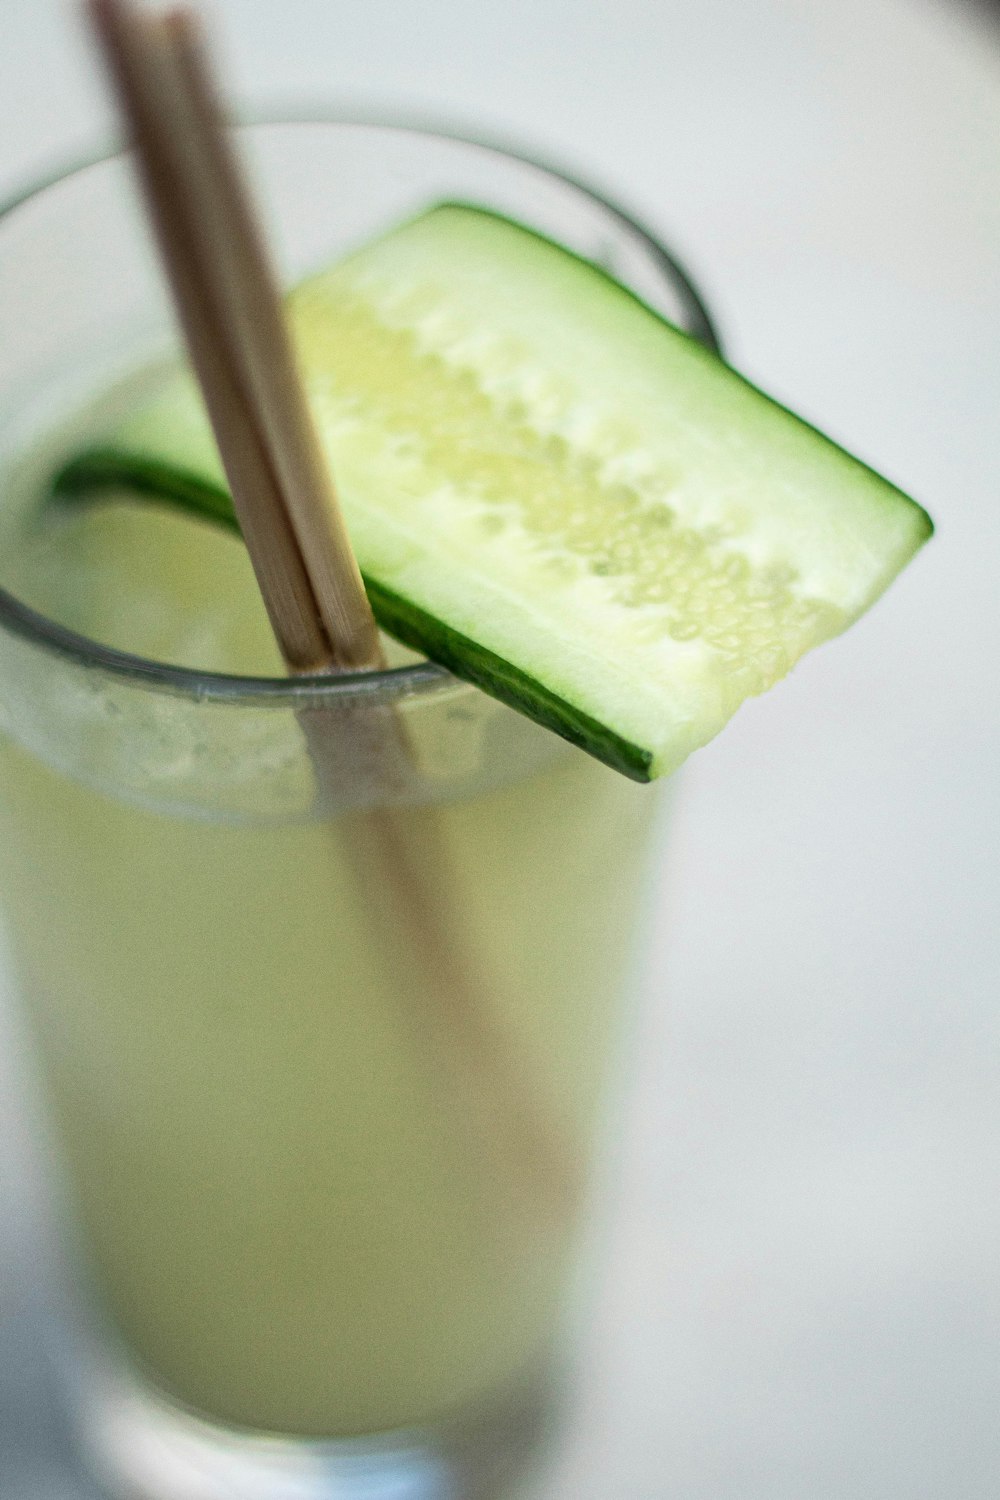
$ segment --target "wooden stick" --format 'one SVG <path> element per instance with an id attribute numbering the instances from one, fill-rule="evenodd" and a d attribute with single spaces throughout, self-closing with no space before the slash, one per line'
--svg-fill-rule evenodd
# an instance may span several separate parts
<path id="1" fill-rule="evenodd" d="M 164 122 L 173 118 L 172 83 L 164 62 L 164 51 L 141 18 L 119 0 L 90 0 L 90 7 L 134 140 L 141 182 L 188 345 L 206 401 L 245 540 L 274 632 L 289 666 L 296 671 L 316 670 L 328 664 L 331 648 L 294 533 L 281 500 L 277 480 L 226 333 L 221 311 L 213 300 L 191 221 L 183 169 Z"/>
<path id="2" fill-rule="evenodd" d="M 180 98 L 187 99 L 188 111 L 179 113 L 180 134 L 190 174 L 204 173 L 204 188 L 199 193 L 199 228 L 207 244 L 217 248 L 212 269 L 217 298 L 235 335 L 237 359 L 265 435 L 283 501 L 294 529 L 337 667 L 371 668 L 385 665 L 378 633 L 299 376 L 281 304 L 280 291 L 230 143 L 223 130 L 221 111 L 204 56 L 197 24 L 189 11 L 175 10 L 164 19 Z"/>
<path id="3" fill-rule="evenodd" d="M 292 671 L 381 666 L 378 635 L 300 382 L 273 272 L 228 142 L 193 18 L 185 9 L 146 18 L 125 0 L 88 0 L 135 141 L 145 195 L 224 464 L 245 539 L 279 645 Z M 484 1111 L 491 1134 L 502 1116 L 518 1176 L 543 1187 L 549 1207 L 562 1209 L 577 1197 L 577 1164 L 507 1034 L 495 996 L 482 984 L 465 952 L 439 828 L 432 809 L 414 821 L 382 806 L 342 819 L 342 836 L 360 888 L 380 891 L 387 900 L 369 903 L 381 926 L 373 935 L 385 947 L 389 922 L 403 965 L 416 958 L 437 1012 L 427 1019 L 479 1085 L 470 1103 Z M 307 707 L 298 714 L 321 787 L 336 789 L 353 759 L 361 782 L 387 793 L 416 777 L 396 712 L 360 707 L 335 712 Z"/>

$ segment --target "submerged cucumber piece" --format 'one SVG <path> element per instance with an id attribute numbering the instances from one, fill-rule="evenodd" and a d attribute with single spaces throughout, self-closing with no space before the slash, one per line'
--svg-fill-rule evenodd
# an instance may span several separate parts
<path id="1" fill-rule="evenodd" d="M 376 615 L 388 631 L 638 780 L 665 774 L 719 730 L 745 697 L 768 688 L 808 649 L 842 630 L 872 603 L 933 530 L 926 514 L 894 487 L 769 399 L 595 267 L 517 224 L 475 207 L 441 205 L 302 284 L 288 304 L 310 396 Z M 80 497 L 115 483 L 235 525 L 218 457 L 194 381 L 180 369 L 160 396 L 60 471 L 57 492 Z"/>

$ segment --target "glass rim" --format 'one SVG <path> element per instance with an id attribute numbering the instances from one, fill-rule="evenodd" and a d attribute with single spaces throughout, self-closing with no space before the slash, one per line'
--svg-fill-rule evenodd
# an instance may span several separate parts
<path id="1" fill-rule="evenodd" d="M 43 615 L 0 586 L 0 627 L 80 666 L 192 698 L 242 702 L 265 701 L 302 706 L 303 702 L 349 696 L 371 696 L 386 688 L 401 694 L 455 681 L 449 670 L 429 660 L 377 670 L 312 673 L 294 677 L 249 676 L 183 667 L 110 647 Z M 594 183 L 522 146 L 411 111 L 399 113 L 328 107 L 262 111 L 233 117 L 233 124 L 241 130 L 287 126 L 354 126 L 391 131 L 468 146 L 527 165 L 581 193 L 635 236 L 680 297 L 687 322 L 687 332 L 717 355 L 721 353 L 720 339 L 701 293 L 684 266 L 648 227 Z M 22 207 L 88 171 L 129 157 L 129 148 L 120 146 L 84 156 L 47 173 L 0 201 L 0 234 L 8 218 Z"/>

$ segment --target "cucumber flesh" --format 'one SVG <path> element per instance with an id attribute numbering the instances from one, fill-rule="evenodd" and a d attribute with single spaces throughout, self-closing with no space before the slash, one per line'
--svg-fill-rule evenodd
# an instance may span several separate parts
<path id="1" fill-rule="evenodd" d="M 450 204 L 437 207 L 304 283 L 290 296 L 290 314 L 312 404 L 376 615 L 386 630 L 638 780 L 665 774 L 718 731 L 745 697 L 768 688 L 808 649 L 842 630 L 871 604 L 931 533 L 929 517 L 900 491 L 769 399 L 591 265 L 519 225 L 480 209 Z M 160 395 L 63 467 L 54 484 L 64 498 L 105 491 L 109 482 L 235 525 L 215 447 L 194 382 L 180 369 Z"/>

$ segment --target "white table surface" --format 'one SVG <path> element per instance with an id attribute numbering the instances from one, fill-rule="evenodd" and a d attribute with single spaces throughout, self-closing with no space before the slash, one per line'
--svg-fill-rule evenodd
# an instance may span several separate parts
<path id="1" fill-rule="evenodd" d="M 928 0 L 428 0 L 217 0 L 213 8 L 237 93 L 247 101 L 348 100 L 415 106 L 524 140 L 604 181 L 675 243 L 708 290 L 734 363 L 914 492 L 939 519 L 938 538 L 860 627 L 806 661 L 772 696 L 754 703 L 685 771 L 656 912 L 656 938 L 615 1248 L 559 1500 L 992 1500 L 1000 1491 L 1000 1059 L 998 897 L 1000 692 L 1000 26 Z M 4 1047 L 0 1147 L 0 1497 L 11 1500 L 82 1500 L 37 1348 L 52 1300 L 15 1047 Z M 0 192 L 101 139 L 110 119 L 72 7 L 49 0 L 3 0 L 0 24 Z"/>

